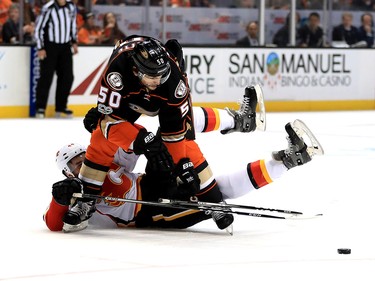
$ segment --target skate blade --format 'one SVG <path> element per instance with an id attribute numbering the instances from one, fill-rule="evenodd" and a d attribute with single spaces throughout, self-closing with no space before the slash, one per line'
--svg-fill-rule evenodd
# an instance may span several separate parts
<path id="1" fill-rule="evenodd" d="M 77 225 L 73 225 L 65 223 L 64 223 L 63 227 L 63 231 L 64 233 L 75 232 L 80 231 L 86 228 L 87 228 L 88 224 L 88 220 L 86 220 Z"/>
<path id="2" fill-rule="evenodd" d="M 226 232 L 232 236 L 233 236 L 233 223 L 226 228 L 225 229 Z"/>
<path id="3" fill-rule="evenodd" d="M 298 119 L 297 119 L 293 122 L 292 126 L 293 128 L 300 137 L 303 138 L 307 146 L 307 151 L 310 156 L 319 155 L 323 155 L 324 151 L 322 146 L 314 135 L 304 122 Z"/>
<path id="4" fill-rule="evenodd" d="M 258 84 L 254 86 L 257 96 L 257 101 L 258 103 L 256 115 L 256 126 L 257 130 L 261 131 L 265 131 L 266 129 L 266 113 L 264 101 L 264 97 L 262 89 L 259 84 Z"/>

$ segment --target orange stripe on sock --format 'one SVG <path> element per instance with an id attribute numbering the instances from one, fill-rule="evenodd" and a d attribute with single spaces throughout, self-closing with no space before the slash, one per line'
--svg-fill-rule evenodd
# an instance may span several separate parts
<path id="1" fill-rule="evenodd" d="M 252 176 L 257 186 L 255 186 L 255 188 L 259 188 L 268 184 L 272 182 L 271 178 L 270 178 L 266 168 L 264 160 L 259 160 L 255 162 L 252 162 L 250 166 Z"/>
<path id="2" fill-rule="evenodd" d="M 264 160 L 260 160 L 260 167 L 262 171 L 262 173 L 264 177 L 267 182 L 268 183 L 272 183 L 273 181 L 269 175 L 266 167 L 265 162 Z"/>
<path id="3" fill-rule="evenodd" d="M 220 118 L 219 111 L 215 108 L 213 108 L 213 110 L 215 114 L 215 121 L 216 119 L 215 124 L 216 122 L 214 130 L 218 130 L 220 125 Z"/>

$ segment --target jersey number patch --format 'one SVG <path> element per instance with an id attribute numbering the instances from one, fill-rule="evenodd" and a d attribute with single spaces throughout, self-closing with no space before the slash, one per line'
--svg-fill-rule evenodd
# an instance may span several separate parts
<path id="1" fill-rule="evenodd" d="M 181 112 L 182 117 L 183 117 L 188 113 L 190 108 L 188 100 L 187 100 L 179 107 Z"/>
<path id="2" fill-rule="evenodd" d="M 113 91 L 111 91 L 107 88 L 102 86 L 98 95 L 98 100 L 97 98 L 98 103 L 100 103 L 98 107 L 99 111 L 104 114 L 109 114 L 113 112 L 113 108 L 119 108 L 120 106 L 121 98 L 121 94 L 117 92 Z"/>

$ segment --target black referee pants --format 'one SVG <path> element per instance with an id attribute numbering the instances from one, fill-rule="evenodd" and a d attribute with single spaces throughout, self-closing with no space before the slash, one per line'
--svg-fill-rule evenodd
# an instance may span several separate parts
<path id="1" fill-rule="evenodd" d="M 57 44 L 49 42 L 45 42 L 45 48 L 47 55 L 45 59 L 40 61 L 40 77 L 38 81 L 36 92 L 36 109 L 45 109 L 47 105 L 49 93 L 55 71 L 57 75 L 57 80 L 55 102 L 55 111 L 60 112 L 64 111 L 67 107 L 68 97 L 69 97 L 74 77 L 73 74 L 73 61 L 71 47 L 70 43 L 66 44 Z"/>

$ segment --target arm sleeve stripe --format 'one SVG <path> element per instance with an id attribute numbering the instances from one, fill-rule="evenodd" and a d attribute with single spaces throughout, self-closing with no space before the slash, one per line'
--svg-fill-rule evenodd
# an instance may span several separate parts
<path id="1" fill-rule="evenodd" d="M 108 171 L 110 167 L 105 166 L 92 162 L 86 158 L 84 161 L 84 164 L 89 167 L 93 169 L 98 170 L 104 172 L 108 172 Z"/>
<path id="2" fill-rule="evenodd" d="M 195 169 L 198 174 L 208 167 L 208 163 L 206 160 L 204 161 L 196 167 L 195 168 Z"/>
<path id="3" fill-rule="evenodd" d="M 213 179 L 209 184 L 202 189 L 195 195 L 200 196 L 201 196 L 206 193 L 212 189 L 216 186 L 217 186 L 217 183 L 215 179 Z"/>

